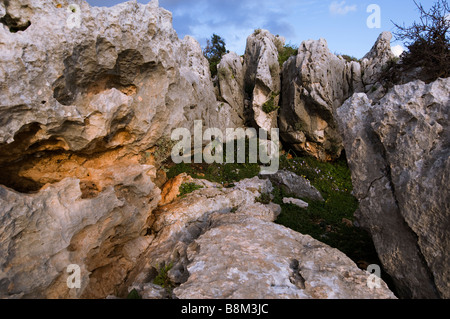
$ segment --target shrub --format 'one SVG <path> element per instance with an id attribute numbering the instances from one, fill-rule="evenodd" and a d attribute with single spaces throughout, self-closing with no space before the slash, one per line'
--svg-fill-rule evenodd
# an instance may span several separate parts
<path id="1" fill-rule="evenodd" d="M 414 1 L 420 13 L 420 22 L 414 22 L 411 27 L 402 26 L 393 22 L 397 30 L 394 34 L 397 40 L 402 40 L 408 49 L 401 57 L 401 62 L 393 66 L 391 72 L 396 72 L 390 79 L 397 82 L 401 77 L 401 73 L 411 71 L 420 68 L 418 78 L 426 82 L 431 82 L 440 77 L 450 77 L 450 41 L 449 37 L 450 21 L 449 17 L 450 13 L 450 7 L 447 0 L 438 0 L 427 12 L 422 5 Z"/>
<path id="2" fill-rule="evenodd" d="M 206 57 L 209 62 L 211 75 L 212 77 L 216 76 L 218 71 L 217 67 L 220 62 L 223 55 L 227 53 L 225 41 L 219 35 L 213 34 L 210 40 L 207 40 L 207 45 L 203 51 L 204 56 Z"/>
<path id="3" fill-rule="evenodd" d="M 170 279 L 168 275 L 168 272 L 173 268 L 173 264 L 171 263 L 165 266 L 164 265 L 160 266 L 160 269 L 157 276 L 156 277 L 153 281 L 154 284 L 162 287 L 168 289 L 170 289 L 174 287 L 174 285 Z"/>
<path id="4" fill-rule="evenodd" d="M 279 51 L 278 55 L 278 59 L 280 66 L 280 68 L 282 68 L 284 63 L 292 56 L 296 56 L 298 53 L 298 47 L 294 45 L 290 44 L 287 44 Z"/>
<path id="5" fill-rule="evenodd" d="M 262 105 L 262 108 L 265 113 L 269 114 L 274 111 L 276 111 L 279 107 L 279 106 L 275 104 L 275 98 L 280 94 L 278 93 L 272 92 L 270 97 L 269 100 Z"/>

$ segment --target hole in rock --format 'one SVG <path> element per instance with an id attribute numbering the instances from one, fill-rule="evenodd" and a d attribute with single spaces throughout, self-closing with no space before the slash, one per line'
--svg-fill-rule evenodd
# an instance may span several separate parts
<path id="1" fill-rule="evenodd" d="M 31 24 L 30 20 L 25 23 L 20 24 L 18 19 L 16 19 L 12 18 L 9 14 L 7 14 L 2 18 L 0 19 L 0 23 L 1 23 L 8 27 L 9 31 L 12 33 L 16 33 L 20 31 L 25 31 Z"/>
<path id="2" fill-rule="evenodd" d="M 109 69 L 102 65 L 98 60 L 102 53 L 97 51 L 95 42 L 92 41 L 74 48 L 72 55 L 64 60 L 65 69 L 64 74 L 53 83 L 53 97 L 60 103 L 64 105 L 72 105 L 80 94 L 90 96 L 114 88 L 129 96 L 136 94 L 139 88 L 133 83 L 139 83 L 142 79 L 158 69 L 155 62 L 145 62 L 142 55 L 139 51 L 130 49 L 124 51 L 119 54 L 113 67 Z"/>

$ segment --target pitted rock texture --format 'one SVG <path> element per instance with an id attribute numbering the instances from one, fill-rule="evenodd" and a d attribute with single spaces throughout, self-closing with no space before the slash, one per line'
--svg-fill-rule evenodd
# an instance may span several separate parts
<path id="1" fill-rule="evenodd" d="M 115 293 L 133 267 L 137 257 L 145 251 L 152 239 L 147 234 L 146 222 L 160 201 L 160 191 L 153 183 L 164 154 L 170 154 L 170 145 L 166 140 L 173 128 L 184 127 L 191 129 L 195 120 L 203 120 L 205 126 L 228 125 L 228 116 L 209 107 L 216 104 L 208 63 L 198 42 L 189 36 L 180 41 L 173 29 L 171 13 L 159 7 L 156 0 L 145 5 L 130 1 L 113 7 L 90 7 L 85 1 L 26 0 L 22 1 L 2 1 L 0 5 L 0 184 L 0 252 L 0 297 L 102 298 Z M 76 263 L 81 269 L 81 288 L 70 290 L 66 283 L 67 276 L 66 267 Z M 79 27 L 69 23 L 74 14 L 68 4 L 75 4 L 81 19 Z"/>
<path id="2" fill-rule="evenodd" d="M 172 298 L 241 299 L 287 298 L 297 299 L 318 298 L 356 298 L 396 298 L 381 280 L 381 288 L 371 290 L 367 285 L 369 274 L 361 270 L 344 254 L 313 239 L 273 223 L 280 211 L 278 205 L 272 204 L 265 205 L 255 202 L 256 197 L 272 189 L 270 181 L 254 178 L 238 182 L 235 187 L 228 189 L 220 189 L 219 185 L 197 181 L 205 184 L 205 189 L 197 191 L 158 209 L 155 220 L 150 222 L 155 237 L 147 252 L 142 257 L 130 279 L 125 294 L 133 287 L 145 297 L 151 293 L 149 298 L 153 298 L 155 288 L 152 282 L 162 265 L 173 265 L 167 275 L 176 289 L 171 290 Z"/>
<path id="3" fill-rule="evenodd" d="M 272 128 L 277 128 L 278 108 L 281 90 L 280 69 L 278 58 L 278 48 L 284 45 L 284 39 L 273 35 L 268 31 L 259 29 L 247 38 L 246 50 L 244 57 L 244 89 L 249 110 L 249 116 L 248 121 L 252 126 L 263 129 L 270 133 Z M 273 106 L 273 110 L 269 112 L 264 111 L 264 106 L 268 103 Z"/>
<path id="4" fill-rule="evenodd" d="M 374 103 L 364 94 L 356 94 L 337 110 L 337 116 L 342 133 L 352 175 L 355 195 L 360 201 L 359 221 L 361 225 L 369 229 L 381 260 L 386 270 L 393 278 L 402 297 L 411 298 L 448 298 L 450 293 L 449 287 L 450 275 L 448 268 L 449 260 L 449 205 L 450 159 L 449 96 L 450 78 L 438 80 L 428 85 L 420 81 L 394 87 L 383 99 Z"/>
<path id="5" fill-rule="evenodd" d="M 393 56 L 390 45 L 390 40 L 393 36 L 388 32 L 383 32 L 372 49 L 361 62 L 353 61 L 349 62 L 329 51 L 326 39 L 304 41 L 300 46 L 296 57 L 292 57 L 283 65 L 282 74 L 282 102 L 279 120 L 280 134 L 282 139 L 296 150 L 315 157 L 323 161 L 330 161 L 339 157 L 343 149 L 342 139 L 339 133 L 334 115 L 335 110 L 354 93 L 371 91 L 379 79 L 380 73 Z M 385 93 L 380 84 L 380 89 L 375 92 L 378 96 Z"/>

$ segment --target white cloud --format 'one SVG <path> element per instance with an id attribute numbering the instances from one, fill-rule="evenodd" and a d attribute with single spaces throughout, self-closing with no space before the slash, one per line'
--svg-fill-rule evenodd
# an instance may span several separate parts
<path id="1" fill-rule="evenodd" d="M 349 12 L 353 12 L 357 11 L 357 6 L 355 5 L 346 5 L 346 1 L 340 1 L 342 2 L 334 1 L 330 4 L 329 9 L 330 13 L 334 15 L 345 15 L 349 13 Z"/>
<path id="2" fill-rule="evenodd" d="M 391 47 L 392 52 L 395 56 L 400 57 L 401 55 L 405 50 L 401 45 L 398 45 Z"/>

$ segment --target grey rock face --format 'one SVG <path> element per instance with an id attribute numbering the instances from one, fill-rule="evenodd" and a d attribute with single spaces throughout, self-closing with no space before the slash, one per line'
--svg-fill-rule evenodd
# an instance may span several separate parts
<path id="1" fill-rule="evenodd" d="M 322 201 L 324 200 L 320 192 L 314 187 L 311 184 L 308 180 L 289 171 L 281 170 L 274 174 L 270 175 L 264 178 L 269 178 L 273 184 L 282 187 L 289 194 L 291 194 L 297 197 L 306 198 Z"/>
<path id="2" fill-rule="evenodd" d="M 244 74 L 243 65 L 241 61 L 241 57 L 234 52 L 230 52 L 223 56 L 221 61 L 218 66 L 218 78 L 221 98 L 230 105 L 234 117 L 237 117 L 235 125 L 230 127 L 241 127 L 245 125 L 244 104 Z"/>
<path id="3" fill-rule="evenodd" d="M 270 129 L 278 127 L 277 120 L 278 112 L 276 108 L 279 102 L 281 88 L 280 73 L 280 68 L 278 60 L 278 47 L 283 45 L 282 38 L 276 37 L 266 30 L 256 30 L 253 34 L 248 37 L 244 59 L 244 90 L 250 106 L 250 122 L 258 127 L 270 132 Z M 274 110 L 267 113 L 263 110 L 264 105 L 272 105 Z"/>
<path id="4" fill-rule="evenodd" d="M 365 87 L 365 91 L 368 92 L 372 89 L 373 85 L 379 81 L 379 76 L 384 66 L 395 57 L 391 49 L 391 45 L 392 35 L 389 31 L 381 33 L 376 42 L 370 51 L 363 58 L 361 62 L 362 78 L 362 82 Z"/>
<path id="5" fill-rule="evenodd" d="M 159 201 L 159 191 L 150 179 L 156 176 L 156 151 L 167 152 L 161 139 L 170 135 L 173 128 L 184 127 L 191 129 L 195 120 L 203 120 L 206 126 L 228 125 L 229 114 L 217 112 L 211 105 L 216 105 L 208 64 L 197 41 L 188 36 L 180 40 L 173 29 L 171 13 L 159 7 L 157 0 L 144 5 L 129 1 L 110 8 L 91 7 L 84 1 L 74 1 L 81 19 L 79 26 L 68 23 L 75 13 L 68 9 L 67 1 L 26 0 L 22 1 L 2 1 L 0 5 L 0 157 L 0 214 L 0 297 L 101 298 L 114 293 L 134 264 L 135 260 L 147 247 L 151 240 L 146 234 L 145 223 Z M 66 284 L 68 264 L 79 264 L 83 283 L 80 289 L 69 290 Z"/>
<path id="6" fill-rule="evenodd" d="M 289 59 L 283 66 L 282 75 L 283 86 L 282 93 L 282 104 L 280 112 L 279 124 L 281 137 L 295 149 L 313 156 L 324 161 L 332 160 L 339 157 L 343 148 L 342 141 L 334 117 L 334 111 L 349 97 L 356 92 L 362 92 L 370 90 L 377 81 L 377 77 L 386 63 L 393 57 L 390 46 L 391 33 L 383 33 L 379 38 L 373 49 L 367 54 L 361 63 L 355 61 L 347 62 L 340 56 L 336 56 L 329 51 L 326 40 L 322 39 L 317 41 L 309 40 L 304 42 L 300 45 L 298 55 Z"/>
<path id="7" fill-rule="evenodd" d="M 269 181 L 255 178 L 242 181 L 229 189 L 219 189 L 210 184 L 205 183 L 205 189 L 193 193 L 166 206 L 160 208 L 152 228 L 158 231 L 152 244 L 140 260 L 132 281 L 128 283 L 130 287 L 148 286 L 149 273 L 163 264 L 173 264 L 168 276 L 177 286 L 173 291 L 173 297 L 180 298 L 234 299 L 238 298 L 249 299 L 282 298 L 304 299 L 313 298 L 396 298 L 382 281 L 380 289 L 369 289 L 367 283 L 370 274 L 358 269 L 354 263 L 342 253 L 315 240 L 273 223 L 277 215 L 273 204 L 264 205 L 255 202 L 256 197 L 273 189 Z M 265 214 L 268 210 L 273 210 L 272 214 Z"/>
<path id="8" fill-rule="evenodd" d="M 450 79 L 440 79 L 428 85 L 418 81 L 395 87 L 382 99 L 376 103 L 372 103 L 365 94 L 356 94 L 337 110 L 337 116 L 342 133 L 352 175 L 355 193 L 361 204 L 359 218 L 361 225 L 369 229 L 381 260 L 385 268 L 394 279 L 401 295 L 410 298 L 448 298 L 450 277 L 448 268 L 449 260 L 449 210 L 450 151 L 448 143 L 450 139 L 449 118 L 449 95 Z"/>

